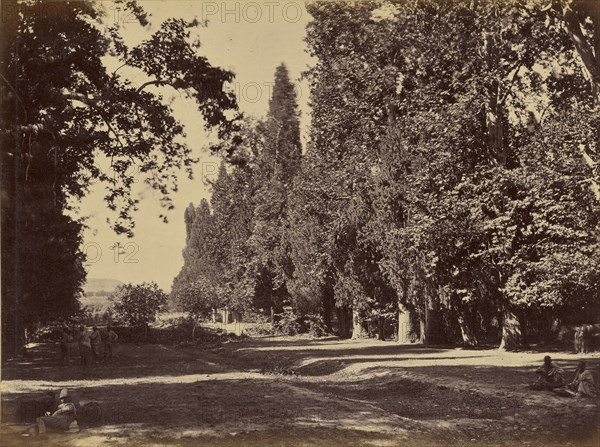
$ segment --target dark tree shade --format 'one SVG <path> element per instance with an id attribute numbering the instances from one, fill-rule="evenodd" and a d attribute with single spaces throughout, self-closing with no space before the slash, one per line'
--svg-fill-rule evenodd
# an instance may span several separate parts
<path id="1" fill-rule="evenodd" d="M 2 151 L 2 306 L 13 312 L 3 312 L 3 328 L 4 341 L 13 345 L 25 325 L 53 317 L 46 309 L 60 309 L 66 316 L 75 302 L 84 276 L 79 246 L 82 223 L 65 217 L 70 203 L 74 203 L 86 193 L 92 180 L 100 180 L 107 185 L 106 206 L 117 213 L 113 225 L 116 232 L 132 235 L 134 226 L 132 216 L 138 205 L 130 190 L 139 171 L 147 184 L 158 191 L 165 210 L 173 207 L 170 194 L 177 190 L 177 175 L 182 168 L 191 176 L 191 150 L 183 142 L 184 130 L 156 88 L 167 87 L 196 102 L 207 128 L 216 128 L 222 138 L 235 128 L 236 101 L 232 93 L 225 91 L 224 85 L 233 79 L 233 73 L 214 67 L 198 53 L 199 44 L 190 41 L 190 30 L 198 24 L 178 19 L 167 19 L 151 37 L 135 47 L 129 48 L 120 36 L 119 23 L 103 29 L 101 2 L 84 1 L 60 1 L 3 2 L 1 87 L 2 111 L 0 120 Z M 116 1 L 125 14 L 131 13 L 143 26 L 148 24 L 144 10 L 134 1 Z M 137 86 L 122 75 L 125 66 L 137 71 L 147 82 Z M 113 57 L 121 66 L 109 73 L 102 60 L 107 57 Z M 60 278 L 61 282 L 42 281 L 42 277 Z M 58 263 L 56 250 L 61 253 L 62 261 Z M 108 169 L 100 168 L 104 161 L 110 165 Z"/>

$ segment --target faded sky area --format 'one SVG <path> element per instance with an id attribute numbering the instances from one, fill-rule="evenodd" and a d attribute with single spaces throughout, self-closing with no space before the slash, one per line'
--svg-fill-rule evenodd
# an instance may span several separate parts
<path id="1" fill-rule="evenodd" d="M 291 78 L 297 81 L 304 136 L 308 127 L 308 85 L 297 80 L 310 65 L 312 60 L 305 52 L 305 28 L 310 18 L 301 1 L 247 1 L 141 0 L 140 4 L 152 15 L 150 29 L 144 29 L 116 9 L 111 1 L 103 2 L 107 15 L 107 21 L 117 20 L 125 26 L 124 35 L 128 44 L 135 44 L 151 35 L 165 18 L 174 17 L 189 19 L 208 20 L 208 27 L 197 29 L 203 46 L 199 51 L 214 65 L 229 69 L 237 75 L 232 87 L 237 92 L 241 112 L 258 117 L 266 115 L 275 69 L 282 61 L 288 66 Z M 140 199 L 139 210 L 135 215 L 135 237 L 131 239 L 114 234 L 106 220 L 113 217 L 103 201 L 104 185 L 95 184 L 88 195 L 79 205 L 81 215 L 89 216 L 87 222 L 89 229 L 84 232 L 84 250 L 89 258 L 86 264 L 89 278 L 111 278 L 126 282 L 156 281 L 164 290 L 170 290 L 173 279 L 183 264 L 182 252 L 185 242 L 184 210 L 190 202 L 197 205 L 201 199 L 210 197 L 210 189 L 205 180 L 215 176 L 220 161 L 205 150 L 209 136 L 204 132 L 202 119 L 193 101 L 166 89 L 159 91 L 172 102 L 176 117 L 185 125 L 188 144 L 200 161 L 194 168 L 194 180 L 189 180 L 182 171 L 178 193 L 173 195 L 175 210 L 168 213 L 169 223 L 165 224 L 158 217 L 163 211 L 159 205 L 159 197 L 140 180 L 134 189 Z M 145 80 L 133 72 L 125 74 L 135 83 L 142 84 Z M 116 68 L 115 61 L 106 60 L 107 67 Z"/>

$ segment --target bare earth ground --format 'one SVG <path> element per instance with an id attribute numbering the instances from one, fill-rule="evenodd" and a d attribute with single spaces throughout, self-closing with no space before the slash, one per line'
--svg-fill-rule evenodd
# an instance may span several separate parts
<path id="1" fill-rule="evenodd" d="M 40 345 L 32 349 L 27 360 L 3 365 L 1 389 L 3 401 L 15 399 L 20 395 L 70 387 L 80 403 L 98 401 L 102 411 L 101 423 L 85 426 L 76 434 L 54 434 L 32 438 L 19 435 L 24 426 L 3 422 L 0 443 L 5 447 L 21 445 L 50 446 L 193 446 L 332 446 L 495 445 L 500 446 L 575 445 L 600 446 L 600 400 L 562 398 L 546 392 L 534 392 L 527 389 L 526 384 L 535 378 L 533 371 L 541 362 L 544 352 L 503 353 L 496 350 L 473 350 L 433 348 L 376 341 L 351 342 L 334 339 L 316 340 L 297 338 L 262 338 L 200 347 L 124 344 L 117 347 L 114 363 L 83 367 L 76 364 L 60 365 L 57 345 Z M 571 379 L 579 355 L 565 353 L 550 353 Z M 600 355 L 596 353 L 584 356 L 598 383 L 600 364 Z"/>

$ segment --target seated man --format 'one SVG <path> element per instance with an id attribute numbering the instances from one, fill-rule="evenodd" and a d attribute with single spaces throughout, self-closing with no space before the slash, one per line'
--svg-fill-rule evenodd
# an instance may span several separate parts
<path id="1" fill-rule="evenodd" d="M 544 364 L 535 371 L 540 376 L 535 382 L 530 385 L 530 388 L 537 390 L 550 390 L 561 387 L 565 385 L 562 369 L 553 364 L 550 356 L 544 356 Z"/>
<path id="2" fill-rule="evenodd" d="M 595 386 L 593 377 L 590 371 L 586 369 L 586 364 L 584 361 L 580 361 L 578 364 L 577 370 L 574 378 L 572 382 L 567 385 L 567 390 L 568 389 L 575 393 L 575 397 L 597 397 L 597 392 Z"/>
<path id="3" fill-rule="evenodd" d="M 76 417 L 76 409 L 74 404 L 72 403 L 67 389 L 63 389 L 60 394 L 60 403 L 57 410 L 53 414 L 47 413 L 45 416 L 37 418 L 37 426 L 35 430 L 31 434 L 44 434 L 48 431 L 67 431 Z"/>

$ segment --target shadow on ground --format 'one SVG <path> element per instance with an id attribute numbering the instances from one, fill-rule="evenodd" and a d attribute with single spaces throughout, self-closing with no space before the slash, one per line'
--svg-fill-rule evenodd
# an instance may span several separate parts
<path id="1" fill-rule="evenodd" d="M 432 349 L 416 345 L 401 345 L 379 342 L 320 341 L 258 339 L 212 347 L 172 347 L 156 345 L 119 345 L 114 363 L 83 367 L 76 364 L 59 365 L 57 346 L 43 345 L 35 348 L 27 359 L 3 367 L 3 398 L 15 398 L 19 395 L 4 392 L 12 388 L 73 386 L 78 400 L 98 402 L 102 411 L 98 426 L 88 425 L 78 435 L 60 435 L 43 440 L 23 438 L 4 424 L 2 431 L 2 445 L 49 445 L 74 446 L 127 444 L 132 445 L 311 445 L 375 446 L 400 445 L 552 445 L 572 443 L 597 446 L 599 431 L 598 402 L 590 399 L 564 399 L 548 393 L 528 391 L 526 384 L 535 378 L 534 369 L 543 357 L 542 353 L 502 354 L 495 350 Z M 580 358 L 572 354 L 554 354 L 556 362 L 568 370 L 573 369 Z M 593 354 L 585 357 L 597 381 L 599 357 Z M 288 365 L 293 375 L 258 373 L 277 370 L 276 365 Z"/>

